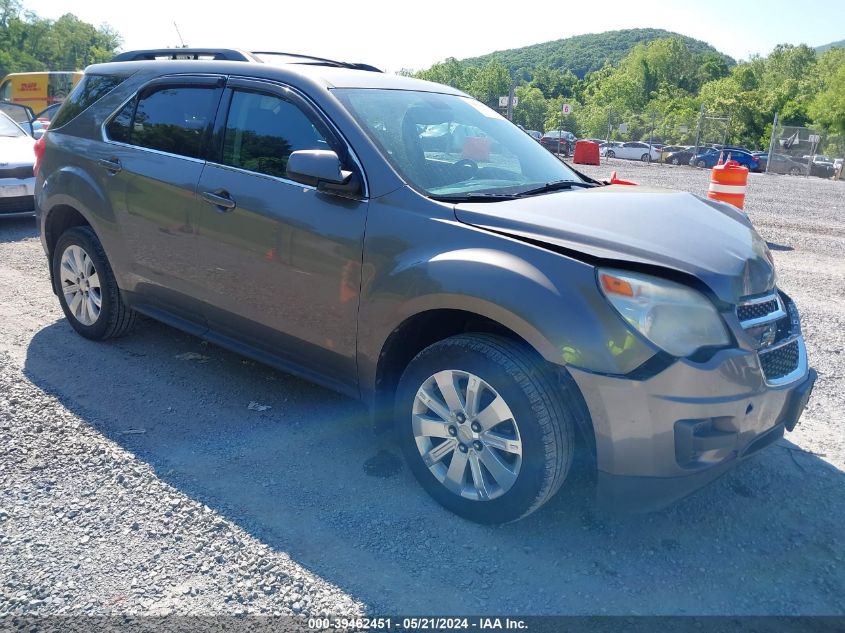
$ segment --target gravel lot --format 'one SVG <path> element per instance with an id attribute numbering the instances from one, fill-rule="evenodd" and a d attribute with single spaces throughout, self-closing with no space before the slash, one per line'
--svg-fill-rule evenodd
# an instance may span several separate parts
<path id="1" fill-rule="evenodd" d="M 821 374 L 808 410 L 796 432 L 698 494 L 659 514 L 619 519 L 597 517 L 577 481 L 538 513 L 515 525 L 484 527 L 464 522 L 441 509 L 418 488 L 405 468 L 391 477 L 374 477 L 364 465 L 381 450 L 397 453 L 385 438 L 373 437 L 361 405 L 145 319 L 131 336 L 104 345 L 84 341 L 66 324 L 49 287 L 45 260 L 32 221 L 0 221 L 0 614 L 324 613 L 658 614 L 845 614 L 845 379 L 842 360 L 845 341 L 845 182 L 754 174 L 750 179 L 746 210 L 775 253 L 782 285 L 801 309 L 811 361 Z M 708 172 L 619 161 L 584 170 L 603 177 L 616 168 L 622 178 L 704 194 Z"/>

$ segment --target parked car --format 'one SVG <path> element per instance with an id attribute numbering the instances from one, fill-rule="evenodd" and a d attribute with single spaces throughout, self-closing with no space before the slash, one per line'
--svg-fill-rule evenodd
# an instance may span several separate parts
<path id="1" fill-rule="evenodd" d="M 46 131 L 50 120 L 61 104 L 53 104 L 37 114 L 36 115 L 28 105 L 0 101 L 0 112 L 5 114 L 20 126 L 31 136 L 37 139 Z"/>
<path id="2" fill-rule="evenodd" d="M 663 161 L 673 165 L 689 164 L 690 159 L 695 155 L 695 147 L 690 147 L 668 153 L 664 156 Z"/>
<path id="3" fill-rule="evenodd" d="M 647 143 L 637 142 L 627 142 L 614 145 L 609 145 L 599 152 L 608 158 L 620 158 L 634 160 L 640 160 L 644 162 L 649 162 L 653 160 L 659 160 L 660 156 L 660 150 L 655 147 L 650 147 Z"/>
<path id="4" fill-rule="evenodd" d="M 90 66 L 37 145 L 37 215 L 53 287 L 68 323 L 83 337 L 99 341 L 127 333 L 138 312 L 364 401 L 378 426 L 393 428 L 412 474 L 439 503 L 464 517 L 489 523 L 517 520 L 544 505 L 567 480 L 577 447 L 595 470 L 600 499 L 613 508 L 647 510 L 681 498 L 772 443 L 797 424 L 814 384 L 794 302 L 777 287 L 772 255 L 745 215 L 734 207 L 679 191 L 658 192 L 595 181 L 572 170 L 494 111 L 454 88 L 374 71 L 372 67 L 310 58 L 270 65 L 238 50 L 217 50 L 213 60 L 146 61 L 158 51 L 123 52 L 111 63 Z M 425 151 L 420 136 L 432 125 L 479 130 L 485 135 L 453 152 Z M 84 346 L 76 346 L 79 366 L 91 365 Z M 292 468 L 282 453 L 278 468 Z"/>
<path id="5" fill-rule="evenodd" d="M 567 155 L 571 155 L 574 150 L 574 146 L 577 139 L 573 133 L 563 130 L 555 130 L 544 133 L 539 142 L 548 150 L 554 153 L 559 153 Z"/>
<path id="6" fill-rule="evenodd" d="M 535 130 L 524 130 L 527 134 L 536 140 L 539 141 L 543 136 L 542 132 Z"/>
<path id="7" fill-rule="evenodd" d="M 748 152 L 736 149 L 711 149 L 693 156 L 689 160 L 689 165 L 705 168 L 712 168 L 718 163 L 720 156 L 726 161 L 729 159 L 735 161 L 741 165 L 746 167 L 751 171 L 759 171 L 759 159 Z"/>
<path id="8" fill-rule="evenodd" d="M 661 162 L 666 162 L 666 158 L 671 154 L 677 152 L 687 149 L 687 146 L 673 145 L 665 145 L 660 148 L 661 155 L 660 158 Z"/>
<path id="9" fill-rule="evenodd" d="M 794 160 L 790 156 L 782 154 L 762 154 L 757 157 L 763 167 L 762 170 L 771 173 L 797 175 L 804 175 L 808 167 Z"/>
<path id="10" fill-rule="evenodd" d="M 796 162 L 800 163 L 805 167 L 805 171 L 809 166 L 809 175 L 824 178 L 831 178 L 835 172 L 835 167 L 833 163 L 828 157 L 817 155 L 815 156 L 804 156 L 800 158 L 795 158 Z"/>
<path id="11" fill-rule="evenodd" d="M 33 166 L 36 159 L 33 150 L 34 139 L 20 126 L 4 113 L 0 111 L 0 218 L 32 216 L 34 212 L 34 183 Z"/>

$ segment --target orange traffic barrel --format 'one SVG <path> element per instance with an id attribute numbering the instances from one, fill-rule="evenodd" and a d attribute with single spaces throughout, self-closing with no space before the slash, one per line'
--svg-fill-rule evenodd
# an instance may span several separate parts
<path id="1" fill-rule="evenodd" d="M 711 178 L 708 193 L 708 198 L 729 203 L 740 209 L 743 209 L 749 170 L 732 159 L 723 164 L 718 164 L 711 170 Z"/>
<path id="2" fill-rule="evenodd" d="M 574 163 L 579 164 L 596 165 L 600 165 L 600 160 L 599 145 L 594 142 L 582 140 L 578 140 L 575 145 L 574 158 Z"/>

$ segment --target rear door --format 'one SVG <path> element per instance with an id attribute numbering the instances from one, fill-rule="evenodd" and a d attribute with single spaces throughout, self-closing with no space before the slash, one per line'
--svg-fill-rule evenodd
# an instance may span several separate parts
<path id="1" fill-rule="evenodd" d="M 204 285 L 201 295 L 211 329 L 279 358 L 294 370 L 343 391 L 354 392 L 357 388 L 355 353 L 363 239 L 367 205 L 366 199 L 352 200 L 318 192 L 312 187 L 286 179 L 286 163 L 292 151 L 311 149 L 336 150 L 348 170 L 359 170 L 345 145 L 328 122 L 306 99 L 283 85 L 244 79 L 230 79 L 221 107 L 214 137 L 218 141 L 200 180 L 198 193 L 202 200 L 197 224 L 197 260 L 202 266 L 195 283 Z"/>
<path id="2" fill-rule="evenodd" d="M 105 126 L 108 149 L 97 164 L 104 177 L 111 179 L 109 189 L 123 192 L 125 204 L 115 206 L 115 219 L 127 248 L 124 281 L 129 291 L 141 294 L 135 299 L 193 321 L 202 321 L 202 311 L 193 286 L 195 262 L 194 256 L 195 226 L 199 203 L 196 191 L 213 126 L 214 118 L 226 78 L 210 76 L 163 77 L 149 84 L 119 110 Z"/>

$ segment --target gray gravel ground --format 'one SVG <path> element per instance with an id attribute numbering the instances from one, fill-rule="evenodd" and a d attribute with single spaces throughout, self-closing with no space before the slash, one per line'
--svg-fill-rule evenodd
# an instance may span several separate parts
<path id="1" fill-rule="evenodd" d="M 406 469 L 388 478 L 371 477 L 364 463 L 382 450 L 396 452 L 386 439 L 372 436 L 361 405 L 145 319 L 131 336 L 104 345 L 84 341 L 68 327 L 49 288 L 45 261 L 32 221 L 0 222 L 0 614 L 323 613 L 682 614 L 842 614 L 845 610 L 845 476 L 845 385 L 841 353 L 845 343 L 845 183 L 752 174 L 747 204 L 748 214 L 773 247 L 782 287 L 795 298 L 802 312 L 810 355 L 821 376 L 808 410 L 797 431 L 704 490 L 662 513 L 613 519 L 598 516 L 584 493 L 588 483 L 576 481 L 541 511 L 517 524 L 489 528 L 467 523 L 442 510 L 417 487 Z M 701 193 L 707 190 L 707 172 L 612 160 L 613 164 L 584 170 L 605 177 L 612 167 L 631 180 Z"/>

